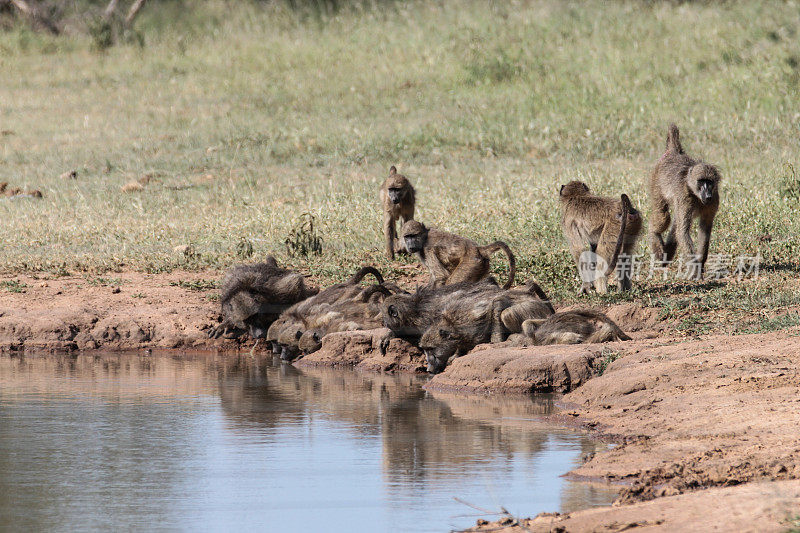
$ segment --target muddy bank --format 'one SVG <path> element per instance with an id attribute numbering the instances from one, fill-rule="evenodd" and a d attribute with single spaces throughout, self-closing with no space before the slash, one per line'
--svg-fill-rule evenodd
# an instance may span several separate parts
<path id="1" fill-rule="evenodd" d="M 530 523 L 531 530 L 608 531 L 646 527 L 665 530 L 710 529 L 715 523 L 723 530 L 782 530 L 791 516 L 785 509 L 788 501 L 799 515 L 800 463 L 800 329 L 756 335 L 685 338 L 657 320 L 658 311 L 624 303 L 605 311 L 634 337 L 634 341 L 596 345 L 534 347 L 482 346 L 458 360 L 426 385 L 433 394 L 465 392 L 496 393 L 564 392 L 562 418 L 619 444 L 590 458 L 569 475 L 622 486 L 619 506 L 537 518 Z M 154 348 L 252 350 L 253 341 L 210 340 L 206 333 L 220 318 L 213 285 L 214 273 L 177 273 L 154 276 L 128 273 L 99 278 L 67 277 L 47 280 L 18 275 L 0 291 L 0 350 L 120 350 Z M 378 372 L 423 372 L 425 359 L 415 347 L 400 339 L 392 340 L 387 356 L 379 354 L 378 343 L 386 329 L 328 335 L 321 350 L 295 363 L 305 368 L 343 366 Z"/>
<path id="2" fill-rule="evenodd" d="M 800 508 L 800 480 L 754 483 L 735 487 L 711 489 L 695 493 L 661 498 L 653 501 L 615 507 L 602 507 L 565 514 L 543 513 L 535 518 L 518 520 L 511 517 L 491 522 L 479 520 L 480 525 L 467 531 L 494 531 L 543 533 L 640 531 L 701 532 L 711 531 L 749 533 L 771 533 L 786 532 L 797 526 L 795 519 Z"/>

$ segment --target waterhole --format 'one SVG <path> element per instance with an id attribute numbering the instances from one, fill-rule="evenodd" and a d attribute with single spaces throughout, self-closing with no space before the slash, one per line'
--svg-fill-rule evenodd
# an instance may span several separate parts
<path id="1" fill-rule="evenodd" d="M 564 480 L 562 475 L 579 464 L 583 455 L 605 448 L 584 434 L 540 420 L 554 409 L 552 396 L 497 398 L 452 395 L 425 391 L 423 376 L 371 374 L 339 369 L 294 368 L 268 357 L 219 355 L 89 355 L 66 356 L 30 355 L 0 355 L 0 515 L 5 529 L 17 531 L 137 530 L 236 531 L 442 531 L 473 526 L 477 518 L 497 518 L 471 506 L 493 513 L 503 507 L 517 516 L 531 516 L 543 511 L 568 511 L 611 503 L 615 493 L 609 488 Z"/>

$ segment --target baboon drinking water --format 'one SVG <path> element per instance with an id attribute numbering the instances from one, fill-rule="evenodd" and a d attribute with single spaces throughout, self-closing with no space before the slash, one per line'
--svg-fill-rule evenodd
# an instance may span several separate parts
<path id="1" fill-rule="evenodd" d="M 642 225 L 640 214 L 631 204 L 627 195 L 622 194 L 619 199 L 594 195 L 589 192 L 589 187 L 580 181 L 573 181 L 561 187 L 560 200 L 563 210 L 563 230 L 572 254 L 583 280 L 580 292 L 588 293 L 593 284 L 596 291 L 602 294 L 607 292 L 607 278 L 612 275 L 617 278 L 620 290 L 629 290 L 631 286 L 632 264 L 627 264 L 617 270 L 617 262 L 621 253 L 632 256 Z M 585 261 L 584 250 L 588 244 L 590 251 L 604 260 L 606 266 L 602 272 L 595 272 Z"/>
<path id="2" fill-rule="evenodd" d="M 529 319 L 545 318 L 553 315 L 553 308 L 546 296 L 535 282 L 529 282 L 527 290 L 506 291 L 501 289 L 488 287 L 482 291 L 456 297 L 446 302 L 438 317 L 423 334 L 418 345 L 425 353 L 430 374 L 441 372 L 454 358 L 465 354 L 479 344 L 488 342 L 497 343 L 505 341 L 510 334 L 520 333 L 523 325 Z"/>
<path id="3" fill-rule="evenodd" d="M 476 282 L 488 276 L 490 265 L 489 256 L 500 249 L 507 255 L 509 262 L 509 279 L 503 288 L 508 289 L 513 285 L 516 270 L 514 254 L 504 242 L 498 241 L 486 246 L 478 246 L 475 242 L 460 236 L 433 228 L 427 228 L 423 223 L 411 220 L 402 226 L 402 236 L 407 250 L 411 253 L 416 253 L 419 259 L 429 270 L 431 277 L 430 284 L 434 286 L 464 282 Z"/>
<path id="4" fill-rule="evenodd" d="M 405 250 L 404 245 L 397 240 L 396 225 L 399 219 L 402 224 L 414 218 L 415 204 L 415 191 L 409 180 L 404 175 L 398 174 L 395 166 L 391 166 L 388 177 L 381 186 L 379 193 L 384 216 L 383 227 L 387 258 L 394 260 L 396 252 Z"/>
<path id="5" fill-rule="evenodd" d="M 359 297 L 364 289 L 359 284 L 367 274 L 372 274 L 380 284 L 384 282 L 383 278 L 379 271 L 373 267 L 368 266 L 362 268 L 347 281 L 336 284 L 321 291 L 316 295 L 289 308 L 272 324 L 267 332 L 267 341 L 272 343 L 273 352 L 281 354 L 282 359 L 289 360 L 294 359 L 299 353 L 299 341 L 306 329 L 305 322 L 309 316 L 316 316 L 329 310 L 330 306 L 341 300 L 351 301 Z"/>
<path id="6" fill-rule="evenodd" d="M 649 239 L 652 252 L 658 260 L 672 261 L 679 243 L 689 258 L 689 265 L 695 278 L 701 280 L 707 258 L 714 219 L 719 207 L 719 184 L 722 178 L 718 169 L 713 165 L 689 157 L 684 151 L 680 142 L 679 131 L 675 124 L 670 124 L 668 132 L 665 152 L 657 163 L 649 181 L 652 212 L 649 223 Z M 690 234 L 692 222 L 695 218 L 699 219 L 698 234 L 700 252 L 698 256 Z M 669 229 L 666 240 L 661 235 Z"/>
<path id="7" fill-rule="evenodd" d="M 263 338 L 271 324 L 286 309 L 292 305 L 318 293 L 319 288 L 307 285 L 304 276 L 297 272 L 279 267 L 274 257 L 268 256 L 263 263 L 237 265 L 226 272 L 221 282 L 221 309 L 223 321 L 209 332 L 209 337 L 216 338 L 236 331 L 247 331 L 252 338 Z"/>

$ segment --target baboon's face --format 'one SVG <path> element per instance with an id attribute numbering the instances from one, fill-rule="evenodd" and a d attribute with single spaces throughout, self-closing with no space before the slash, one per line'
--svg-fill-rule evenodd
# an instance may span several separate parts
<path id="1" fill-rule="evenodd" d="M 278 341 L 282 346 L 281 359 L 290 361 L 297 357 L 300 352 L 298 344 L 303 334 L 304 330 L 300 328 L 299 324 L 292 327 L 291 323 L 286 325 L 288 326 L 282 331 Z"/>
<path id="2" fill-rule="evenodd" d="M 388 195 L 390 199 L 393 204 L 397 204 L 401 203 L 405 196 L 405 189 L 396 187 L 390 187 L 388 190 Z"/>
<path id="3" fill-rule="evenodd" d="M 692 192 L 701 202 L 704 205 L 708 204 L 717 193 L 717 184 L 720 178 L 718 172 L 715 167 L 705 164 L 699 164 L 692 167 L 687 178 L 687 183 Z"/>
<path id="4" fill-rule="evenodd" d="M 394 204 L 398 204 L 405 200 L 410 187 L 409 183 L 405 176 L 396 173 L 392 173 L 387 180 L 386 185 L 387 190 L 390 201 Z"/>
<path id="5" fill-rule="evenodd" d="M 459 351 L 460 342 L 455 331 L 449 327 L 443 324 L 439 324 L 432 327 L 425 333 L 420 341 L 419 345 L 425 354 L 427 361 L 427 371 L 432 374 L 436 374 L 442 372 L 451 361 L 458 355 Z"/>
<path id="6" fill-rule="evenodd" d="M 295 359 L 299 355 L 300 351 L 296 346 L 292 346 L 284 345 L 281 352 L 281 360 L 286 361 L 291 361 Z"/>
<path id="7" fill-rule="evenodd" d="M 424 248 L 427 241 L 428 231 L 424 225 L 416 221 L 412 220 L 405 223 L 402 228 L 403 241 L 408 251 L 411 253 L 421 252 Z"/>
<path id="8" fill-rule="evenodd" d="M 271 344 L 271 349 L 273 354 L 280 355 L 282 352 L 282 346 L 276 341 L 272 341 Z"/>

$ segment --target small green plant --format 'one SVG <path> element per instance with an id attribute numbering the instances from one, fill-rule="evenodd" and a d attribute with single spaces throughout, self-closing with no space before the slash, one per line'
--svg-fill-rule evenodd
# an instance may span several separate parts
<path id="1" fill-rule="evenodd" d="M 742 334 L 763 333 L 790 328 L 795 326 L 800 325 L 800 315 L 793 313 L 776 316 L 773 318 L 765 318 L 758 322 L 752 322 L 740 328 L 737 328 L 736 333 Z"/>
<path id="2" fill-rule="evenodd" d="M 120 278 L 89 277 L 86 278 L 86 279 L 90 286 L 120 286 L 124 281 Z"/>
<path id="3" fill-rule="evenodd" d="M 175 282 L 170 282 L 170 286 L 177 286 L 192 291 L 200 292 L 205 291 L 213 290 L 217 288 L 217 282 L 212 280 L 205 280 L 202 279 L 198 280 L 182 280 Z"/>
<path id="4" fill-rule="evenodd" d="M 317 229 L 315 226 L 315 216 L 309 213 L 304 213 L 299 217 L 298 221 L 291 230 L 288 237 L 284 241 L 286 245 L 288 254 L 292 257 L 307 257 L 310 255 L 318 255 L 322 253 L 322 240 L 317 233 Z"/>
<path id="5" fill-rule="evenodd" d="M 19 293 L 25 293 L 28 285 L 17 280 L 7 280 L 5 281 L 0 281 L 0 287 L 3 287 L 6 291 L 10 292 Z"/>
<path id="6" fill-rule="evenodd" d="M 239 240 L 236 245 L 236 254 L 239 258 L 243 259 L 247 259 L 253 256 L 254 251 L 254 247 L 252 242 L 246 237 L 242 236 Z"/>
<path id="7" fill-rule="evenodd" d="M 597 365 L 596 367 L 598 375 L 603 375 L 609 364 L 610 364 L 624 355 L 621 352 L 612 350 L 605 348 L 601 353 L 598 359 Z"/>
<path id="8" fill-rule="evenodd" d="M 784 523 L 786 524 L 787 528 L 784 533 L 800 533 L 800 514 L 790 516 L 786 519 Z"/>
<path id="9" fill-rule="evenodd" d="M 794 166 L 790 163 L 786 163 L 784 175 L 780 177 L 779 186 L 779 190 L 781 198 L 795 201 L 800 200 L 800 179 L 797 175 Z"/>
<path id="10" fill-rule="evenodd" d="M 138 293 L 133 293 L 131 296 L 134 298 L 146 298 L 146 296 L 144 293 L 136 292 Z"/>

